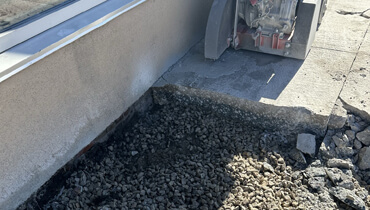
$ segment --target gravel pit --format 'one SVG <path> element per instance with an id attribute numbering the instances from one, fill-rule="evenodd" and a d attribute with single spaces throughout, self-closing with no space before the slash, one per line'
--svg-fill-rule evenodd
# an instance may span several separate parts
<path id="1" fill-rule="evenodd" d="M 74 166 L 62 168 L 58 173 L 25 203 L 17 209 L 320 209 L 368 209 L 368 193 L 363 192 L 362 201 L 359 206 L 352 206 L 333 195 L 336 191 L 325 190 L 322 185 L 330 184 L 321 160 L 305 156 L 295 148 L 295 136 L 283 131 L 274 131 L 252 126 L 250 122 L 231 119 L 214 110 L 206 109 L 198 104 L 194 104 L 179 100 L 175 100 L 163 105 L 156 105 L 147 113 L 141 116 L 136 116 L 128 125 L 119 127 L 108 141 L 96 145 L 78 160 Z M 353 179 L 355 189 L 362 189 L 358 181 Z"/>

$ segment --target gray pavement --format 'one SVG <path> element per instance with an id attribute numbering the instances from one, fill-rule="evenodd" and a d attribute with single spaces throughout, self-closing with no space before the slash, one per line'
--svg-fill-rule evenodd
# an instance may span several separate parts
<path id="1" fill-rule="evenodd" d="M 323 117 L 327 120 L 320 121 L 324 130 L 335 103 L 339 96 L 343 101 L 347 109 L 361 115 L 370 121 L 370 73 L 370 38 L 369 31 L 370 19 L 357 15 L 339 15 L 338 10 L 353 12 L 363 11 L 370 6 L 370 0 L 354 0 L 350 6 L 339 0 L 331 0 L 322 24 L 316 35 L 316 39 L 308 56 L 304 61 L 247 51 L 236 51 L 232 49 L 227 50 L 218 61 L 206 60 L 203 55 L 203 42 L 198 43 L 176 64 L 161 77 L 154 86 L 163 86 L 167 84 L 171 84 L 216 92 L 243 99 L 277 107 L 302 108 L 310 112 L 310 116 L 313 120 L 318 117 Z M 296 118 L 300 117 L 298 113 Z"/>

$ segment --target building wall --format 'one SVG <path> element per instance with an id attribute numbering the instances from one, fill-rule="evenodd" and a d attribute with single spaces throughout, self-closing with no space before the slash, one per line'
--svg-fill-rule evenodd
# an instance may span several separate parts
<path id="1" fill-rule="evenodd" d="M 174 63 L 185 54 L 187 50 L 204 36 L 207 19 L 212 0 L 148 0 L 147 2 L 126 13 L 41 60 L 19 73 L 0 83 L 0 209 L 13 209 L 26 199 L 56 172 L 61 167 L 102 132 L 109 125 L 123 113 L 132 104 Z"/>

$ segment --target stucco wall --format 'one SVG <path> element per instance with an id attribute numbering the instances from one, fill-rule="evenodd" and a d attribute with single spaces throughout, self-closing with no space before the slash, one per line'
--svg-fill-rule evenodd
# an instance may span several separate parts
<path id="1" fill-rule="evenodd" d="M 205 27 L 212 0 L 150 0 L 145 3 L 124 14 L 98 29 L 88 34 L 36 63 L 0 84 L 0 209 L 10 209 L 17 206 L 46 181 L 62 166 L 95 138 L 111 123 L 117 118 L 153 84 L 169 66 L 176 62 L 191 46 L 204 36 Z"/>

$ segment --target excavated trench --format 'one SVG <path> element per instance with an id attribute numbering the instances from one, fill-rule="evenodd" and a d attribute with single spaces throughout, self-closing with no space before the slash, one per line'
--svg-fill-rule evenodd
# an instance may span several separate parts
<path id="1" fill-rule="evenodd" d="M 96 144 L 88 151 L 57 172 L 53 177 L 22 205 L 17 209 L 353 209 L 367 209 L 369 205 L 369 171 L 357 169 L 356 161 L 358 161 L 359 145 L 345 145 L 357 151 L 348 159 L 334 152 L 341 147 L 334 145 L 333 151 L 328 147 L 324 156 L 321 149 L 315 157 L 302 154 L 296 147 L 296 133 L 289 130 L 265 127 L 260 123 L 256 123 L 259 119 L 252 117 L 247 120 L 230 115 L 239 112 L 228 107 L 228 111 L 208 100 L 201 102 L 189 96 L 181 95 L 176 92 L 154 95 L 154 101 L 150 109 L 145 112 L 134 115 L 129 121 L 120 123 L 106 141 Z M 347 130 L 351 130 L 349 123 L 353 122 L 361 128 L 355 132 L 364 131 L 366 123 L 352 114 L 345 127 L 327 132 L 326 143 L 331 146 L 332 135 L 342 139 Z M 318 136 L 317 141 L 319 146 L 322 141 Z M 349 141 L 355 142 L 357 138 Z"/>

